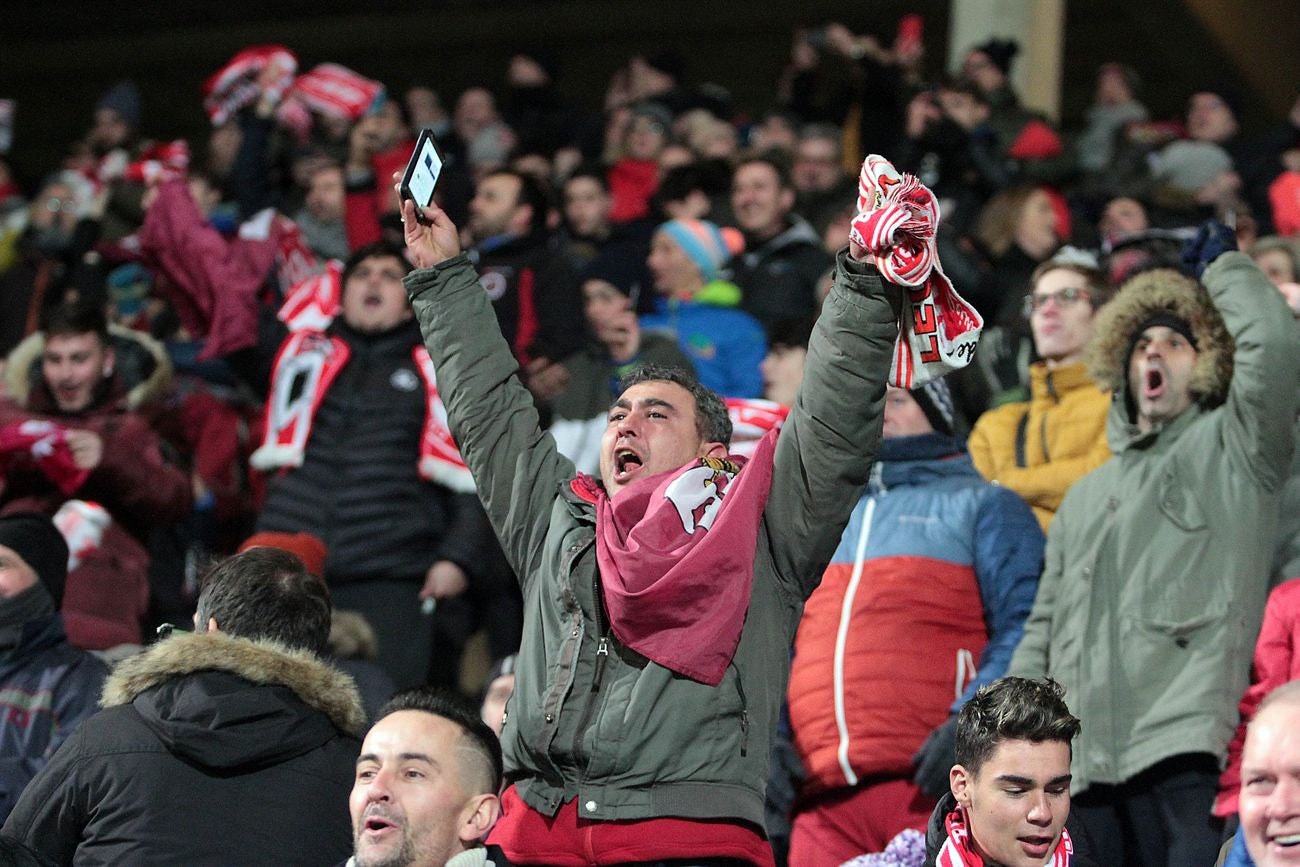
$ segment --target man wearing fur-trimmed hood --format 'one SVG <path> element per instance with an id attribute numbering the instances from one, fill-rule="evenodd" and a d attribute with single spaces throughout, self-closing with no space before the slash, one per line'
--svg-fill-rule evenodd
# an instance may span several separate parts
<path id="1" fill-rule="evenodd" d="M 331 623 L 328 589 L 293 554 L 270 548 L 256 548 L 223 561 L 204 579 L 195 617 L 196 633 L 169 638 L 119 665 L 106 683 L 100 712 L 83 723 L 23 792 L 3 830 L 59 864 L 329 864 L 341 862 L 351 851 L 348 798 L 365 715 L 351 679 L 320 661 Z"/>
<path id="2" fill-rule="evenodd" d="M 1125 866 L 1212 864 L 1222 837 L 1210 814 L 1218 770 L 1237 721 L 1236 699 L 1244 688 L 1268 587 L 1281 486 L 1290 463 L 1300 375 L 1300 342 L 1281 297 L 1246 255 L 1228 251 L 1203 270 L 1203 285 L 1172 270 L 1155 271 L 1133 278 L 1098 314 L 1089 351 L 1091 374 L 1114 395 L 1106 429 L 1114 457 L 1071 487 L 1050 529 L 1045 566 L 1034 607 L 1008 673 L 1028 677 L 1052 676 L 1066 688 L 1084 725 L 1073 759 L 1074 813 L 1101 848 L 1099 863 Z"/>

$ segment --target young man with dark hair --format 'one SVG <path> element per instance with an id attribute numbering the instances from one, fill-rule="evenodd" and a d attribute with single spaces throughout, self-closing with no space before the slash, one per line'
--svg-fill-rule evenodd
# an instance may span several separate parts
<path id="1" fill-rule="evenodd" d="M 506 864 L 496 847 L 484 847 L 481 842 L 500 815 L 499 793 L 504 772 L 498 738 L 463 698 L 422 687 L 399 693 L 385 705 L 366 737 L 357 764 L 350 802 L 355 852 L 347 867 L 488 867 Z"/>
<path id="2" fill-rule="evenodd" d="M 93 650 L 142 641 L 142 624 L 150 593 L 148 540 L 157 529 L 184 519 L 191 506 L 192 484 L 186 472 L 164 460 L 160 439 L 137 408 L 162 394 L 171 372 L 161 347 L 120 328 L 111 337 L 103 311 L 92 304 L 73 302 L 56 307 L 47 315 L 44 331 L 27 339 L 10 357 L 8 380 L 11 400 L 0 400 L 0 426 L 14 451 L 0 482 L 0 514 L 34 510 L 54 518 L 69 501 L 96 502 L 109 518 L 98 545 L 89 545 L 68 577 L 64 611 L 68 636 L 74 645 Z M 147 361 L 140 383 L 128 383 L 127 361 L 138 357 Z M 28 371 L 38 364 L 40 376 L 33 384 Z"/>
<path id="3" fill-rule="evenodd" d="M 329 605 L 324 589 L 295 556 L 275 549 L 256 548 L 223 561 L 204 579 L 196 616 L 197 633 L 176 635 L 119 664 L 105 684 L 101 711 L 85 721 L 26 789 L 2 830 L 59 863 L 228 865 L 234 863 L 339 863 L 351 849 L 345 801 L 365 714 L 355 687 L 347 676 L 329 667 L 310 648 L 323 647 L 329 631 Z"/>
<path id="4" fill-rule="evenodd" d="M 576 274 L 577 266 L 547 231 L 548 200 L 536 178 L 505 168 L 490 173 L 480 179 L 470 204 L 469 233 L 474 245 L 468 253 L 478 269 L 481 283 L 493 304 L 500 330 L 523 369 L 525 382 L 540 399 L 551 398 L 568 379 L 562 361 L 580 347 L 583 338 L 581 298 Z"/>
<path id="5" fill-rule="evenodd" d="M 812 339 L 803 390 L 782 429 L 760 440 L 751 459 L 728 457 L 727 429 L 689 387 L 659 372 L 626 388 L 609 411 L 602 439 L 599 479 L 578 474 L 539 427 L 532 399 L 514 374 L 517 368 L 452 221 L 438 207 L 424 210 L 431 226 L 418 225 L 413 202 L 404 204 L 407 246 L 419 268 L 405 280 L 438 372 L 450 426 L 522 586 L 527 616 L 516 681 L 502 735 L 509 784 L 503 794 L 504 817 L 490 838 L 515 863 L 620 863 L 688 859 L 690 864 L 773 863 L 762 828 L 771 736 L 782 699 L 794 627 L 870 471 L 879 444 L 884 385 L 895 344 L 901 291 L 886 289 L 862 247 L 841 251 L 838 278 Z"/>
<path id="6" fill-rule="evenodd" d="M 259 547 L 219 563 L 203 580 L 197 603 L 195 623 L 197 632 L 222 631 L 252 640 L 275 640 L 289 648 L 322 654 L 327 646 L 330 626 L 331 605 L 328 591 L 319 577 L 308 573 L 295 555 L 275 548 Z"/>
<path id="7" fill-rule="evenodd" d="M 1064 690 L 1054 682 L 1005 677 L 982 686 L 958 713 L 956 729 L 956 763 L 950 771 L 950 791 L 933 811 L 927 838 L 927 864 L 936 867 L 1077 867 L 1092 863 L 1081 857 L 1065 826 L 1070 811 L 1071 745 L 1081 727 L 1064 702 Z"/>
<path id="8" fill-rule="evenodd" d="M 817 308 L 816 283 L 831 265 L 831 258 L 823 251 L 819 235 L 803 218 L 793 212 L 796 192 L 792 184 L 788 162 L 778 153 L 748 155 L 737 164 L 732 181 L 731 202 L 737 225 L 744 233 L 745 247 L 731 262 L 732 278 L 743 290 L 742 307 L 767 326 L 781 319 L 814 314 Z"/>

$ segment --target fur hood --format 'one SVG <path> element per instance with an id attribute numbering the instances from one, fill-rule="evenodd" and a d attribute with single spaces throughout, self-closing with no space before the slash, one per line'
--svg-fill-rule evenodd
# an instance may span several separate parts
<path id="1" fill-rule="evenodd" d="M 1232 361 L 1235 345 L 1207 290 L 1197 282 L 1173 270 L 1161 269 L 1143 273 L 1127 281 L 1113 299 L 1099 310 L 1093 322 L 1093 336 L 1087 348 L 1087 361 L 1090 373 L 1104 390 L 1123 393 L 1131 403 L 1127 390 L 1129 351 L 1139 326 L 1151 315 L 1164 311 L 1187 321 L 1196 340 L 1198 355 L 1192 371 L 1190 390 L 1196 402 L 1208 408 L 1219 405 L 1225 400 L 1232 375 Z"/>
<path id="2" fill-rule="evenodd" d="M 128 704 L 145 691 L 174 678 L 204 671 L 225 671 L 257 684 L 283 685 L 292 690 L 304 703 L 326 715 L 340 730 L 358 736 L 364 727 L 366 718 L 356 686 L 349 676 L 332 668 L 308 651 L 290 649 L 273 641 L 245 639 L 218 633 L 179 633 L 154 645 L 146 651 L 119 664 L 105 683 L 100 705 L 105 708 Z"/>
<path id="3" fill-rule="evenodd" d="M 173 369 L 164 346 L 150 335 L 112 323 L 109 327 L 110 340 L 117 357 L 116 365 L 125 395 L 126 409 L 133 410 L 162 397 L 171 384 Z M 21 406 L 28 407 L 32 388 L 39 378 L 39 365 L 45 342 L 44 333 L 38 331 L 28 336 L 11 351 L 4 375 L 11 398 Z"/>

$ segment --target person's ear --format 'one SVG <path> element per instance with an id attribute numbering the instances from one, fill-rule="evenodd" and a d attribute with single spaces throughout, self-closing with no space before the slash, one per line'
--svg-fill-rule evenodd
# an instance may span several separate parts
<path id="1" fill-rule="evenodd" d="M 726 446 L 719 442 L 706 442 L 701 445 L 701 452 L 700 457 L 717 458 L 724 458 L 728 455 L 728 450 Z"/>
<path id="2" fill-rule="evenodd" d="M 788 211 L 792 210 L 795 204 L 796 194 L 794 188 L 782 188 L 780 199 L 781 206 L 783 210 Z"/>
<path id="3" fill-rule="evenodd" d="M 958 804 L 964 808 L 969 808 L 973 786 L 973 777 L 963 765 L 957 764 L 950 769 L 950 790 Z"/>
<path id="4" fill-rule="evenodd" d="M 467 843 L 477 843 L 485 837 L 501 816 L 501 802 L 496 794 L 481 794 L 473 797 L 467 805 L 463 814 L 464 818 L 460 826 L 459 836 L 461 841 Z"/>
<path id="5" fill-rule="evenodd" d="M 111 346 L 105 348 L 103 368 L 103 374 L 104 378 L 112 377 L 115 367 L 115 352 Z"/>

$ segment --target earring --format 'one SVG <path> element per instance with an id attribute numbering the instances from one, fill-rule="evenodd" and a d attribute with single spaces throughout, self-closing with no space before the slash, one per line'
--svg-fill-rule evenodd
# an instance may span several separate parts
<path id="1" fill-rule="evenodd" d="M 103 372 L 103 378 L 109 378 L 113 375 L 114 369 L 112 366 L 106 366 Z"/>

